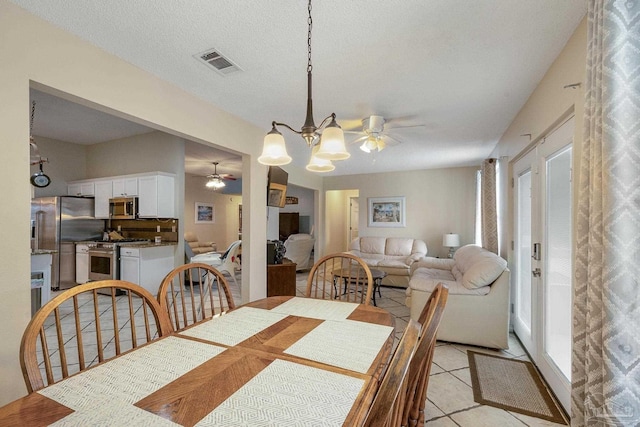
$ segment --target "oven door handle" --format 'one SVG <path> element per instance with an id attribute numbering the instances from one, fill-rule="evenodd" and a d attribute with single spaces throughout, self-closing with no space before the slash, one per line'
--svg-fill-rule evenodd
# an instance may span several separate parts
<path id="1" fill-rule="evenodd" d="M 94 248 L 88 250 L 89 255 L 94 254 L 113 254 L 115 250 L 111 249 L 103 249 L 97 248 L 93 249 Z"/>

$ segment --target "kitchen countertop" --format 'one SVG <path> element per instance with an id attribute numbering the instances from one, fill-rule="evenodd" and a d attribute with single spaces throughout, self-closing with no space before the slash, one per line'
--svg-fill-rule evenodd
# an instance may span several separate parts
<path id="1" fill-rule="evenodd" d="M 33 250 L 31 251 L 31 255 L 39 255 L 54 254 L 59 252 L 57 250 L 39 249 L 37 250 Z"/>
<path id="2" fill-rule="evenodd" d="M 155 247 L 166 246 L 176 246 L 178 242 L 166 242 L 156 243 L 152 241 L 147 243 L 133 242 L 123 243 L 118 246 L 122 247 L 126 247 L 145 248 Z"/>

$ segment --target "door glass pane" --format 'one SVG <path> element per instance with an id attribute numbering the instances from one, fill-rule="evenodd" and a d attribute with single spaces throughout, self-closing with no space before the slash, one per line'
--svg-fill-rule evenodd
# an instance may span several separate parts
<path id="1" fill-rule="evenodd" d="M 571 233 L 572 228 L 571 219 L 571 146 L 546 160 L 546 231 L 546 249 L 543 254 L 545 262 L 545 332 L 544 343 L 546 352 L 566 377 L 570 379 L 571 365 L 571 269 L 572 248 Z"/>
<path id="2" fill-rule="evenodd" d="M 526 328 L 531 332 L 531 221 L 531 171 L 529 170 L 518 177 L 517 198 L 517 236 L 516 240 L 518 245 L 517 252 L 517 316 Z"/>

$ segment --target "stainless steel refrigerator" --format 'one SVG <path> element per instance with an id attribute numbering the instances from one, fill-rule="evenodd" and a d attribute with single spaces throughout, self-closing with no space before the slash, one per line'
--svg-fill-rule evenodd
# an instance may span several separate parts
<path id="1" fill-rule="evenodd" d="M 90 198 L 67 196 L 59 196 L 55 197 L 41 197 L 32 199 L 31 210 L 31 250 L 45 249 L 58 251 L 53 255 L 51 284 L 52 289 L 65 289 L 75 285 L 75 241 L 101 240 L 105 229 L 105 221 L 94 218 L 94 199 Z"/>

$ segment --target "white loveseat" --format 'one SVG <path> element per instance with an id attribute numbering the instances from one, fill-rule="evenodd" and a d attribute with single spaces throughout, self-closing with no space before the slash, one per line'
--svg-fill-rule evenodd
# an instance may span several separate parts
<path id="1" fill-rule="evenodd" d="M 360 237 L 355 239 L 350 243 L 349 252 L 363 259 L 369 267 L 387 272 L 387 275 L 382 281 L 382 285 L 401 287 L 407 287 L 409 283 L 410 269 L 411 265 L 417 260 L 426 256 L 427 252 L 427 247 L 424 241 L 415 239 L 406 238 L 364 237 Z"/>
<path id="2" fill-rule="evenodd" d="M 417 320 L 432 290 L 441 282 L 449 288 L 448 300 L 438 332 L 439 340 L 493 348 L 508 349 L 510 286 L 510 273 L 506 261 L 493 253 L 475 245 L 466 245 L 457 250 L 452 259 L 441 259 L 426 257 L 414 263 L 411 268 L 411 277 L 406 294 L 406 305 L 410 308 L 411 318 Z"/>

